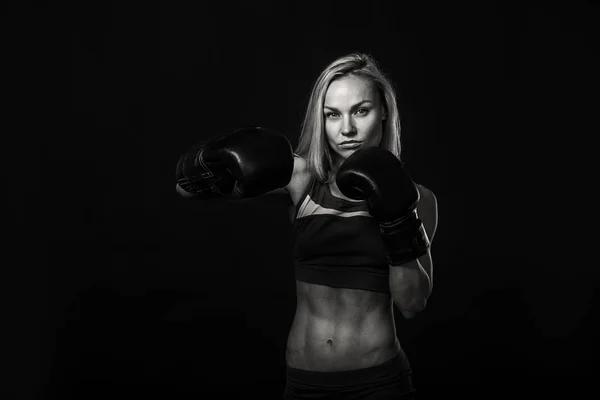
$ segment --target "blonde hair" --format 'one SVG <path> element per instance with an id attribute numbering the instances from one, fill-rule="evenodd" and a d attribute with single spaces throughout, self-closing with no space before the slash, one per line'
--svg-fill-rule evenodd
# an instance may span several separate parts
<path id="1" fill-rule="evenodd" d="M 307 167 L 310 174 L 321 182 L 330 182 L 333 178 L 330 173 L 332 169 L 332 159 L 325 135 L 325 123 L 323 113 L 325 94 L 331 82 L 345 76 L 352 75 L 366 78 L 374 84 L 380 94 L 387 117 L 384 124 L 382 138 L 380 146 L 391 152 L 400 160 L 401 150 L 401 130 L 399 113 L 397 108 L 396 95 L 393 85 L 370 55 L 361 53 L 353 53 L 339 58 L 328 65 L 321 73 L 315 82 L 311 92 L 298 143 L 295 152 L 307 160 Z"/>

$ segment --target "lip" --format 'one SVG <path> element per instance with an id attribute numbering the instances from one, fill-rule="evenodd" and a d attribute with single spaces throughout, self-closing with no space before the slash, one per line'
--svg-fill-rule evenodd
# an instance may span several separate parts
<path id="1" fill-rule="evenodd" d="M 349 149 L 359 147 L 361 144 L 361 142 L 357 141 L 347 141 L 346 142 L 342 142 L 339 146 L 345 149 Z"/>

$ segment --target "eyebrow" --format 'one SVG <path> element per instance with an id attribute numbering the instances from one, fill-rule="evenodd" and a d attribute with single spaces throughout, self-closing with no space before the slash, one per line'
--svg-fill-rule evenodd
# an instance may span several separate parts
<path id="1" fill-rule="evenodd" d="M 352 106 L 351 109 L 354 109 L 366 103 L 371 103 L 374 101 L 368 100 L 364 100 Z M 337 108 L 324 105 L 324 109 L 325 108 L 335 111 L 339 111 Z"/>

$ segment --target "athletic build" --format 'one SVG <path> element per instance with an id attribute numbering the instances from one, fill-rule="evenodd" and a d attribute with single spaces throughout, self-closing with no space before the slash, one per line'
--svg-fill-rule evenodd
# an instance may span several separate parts
<path id="1" fill-rule="evenodd" d="M 397 338 L 393 312 L 394 304 L 407 319 L 424 309 L 432 288 L 431 244 L 437 226 L 437 202 L 432 191 L 413 182 L 400 159 L 400 126 L 394 91 L 371 57 L 363 54 L 352 54 L 334 61 L 322 72 L 314 86 L 297 148 L 293 151 L 285 136 L 264 128 L 242 129 L 222 137 L 202 142 L 183 155 L 177 167 L 177 191 L 185 197 L 242 199 L 255 196 L 279 194 L 289 196 L 291 221 L 294 228 L 294 261 L 297 296 L 296 312 L 289 334 L 286 353 L 287 377 L 284 399 L 318 398 L 371 399 L 413 398 L 415 391 L 412 385 L 410 365 Z"/>

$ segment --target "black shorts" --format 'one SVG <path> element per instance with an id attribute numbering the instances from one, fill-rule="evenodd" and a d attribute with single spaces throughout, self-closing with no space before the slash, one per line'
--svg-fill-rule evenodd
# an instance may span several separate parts
<path id="1" fill-rule="evenodd" d="M 309 371 L 287 367 L 286 374 L 286 384 L 283 396 L 283 400 L 304 399 L 370 400 L 397 399 L 407 400 L 415 398 L 415 390 L 412 383 L 412 372 L 408 363 L 403 354 L 399 355 L 384 363 L 371 367 L 347 371 L 325 372 Z"/>

